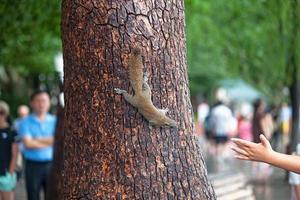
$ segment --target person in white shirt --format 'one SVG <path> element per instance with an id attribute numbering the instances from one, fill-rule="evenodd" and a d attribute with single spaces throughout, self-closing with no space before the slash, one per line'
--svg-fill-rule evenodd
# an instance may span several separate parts
<path id="1" fill-rule="evenodd" d="M 228 141 L 229 137 L 236 129 L 237 124 L 236 120 L 233 115 L 231 110 L 224 104 L 220 101 L 212 108 L 211 112 L 209 122 L 210 129 L 213 135 L 213 138 L 217 147 L 217 154 L 220 155 L 224 152 L 224 149 Z"/>

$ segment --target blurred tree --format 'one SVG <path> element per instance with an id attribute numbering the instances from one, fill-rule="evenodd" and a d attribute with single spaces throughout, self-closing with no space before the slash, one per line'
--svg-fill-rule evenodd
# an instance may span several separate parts
<path id="1" fill-rule="evenodd" d="M 291 17 L 289 13 L 291 13 L 290 1 L 283 1 L 273 0 L 269 1 L 259 0 L 242 0 L 238 1 L 232 0 L 224 1 L 220 0 L 208 1 L 210 0 L 198 1 L 186 0 L 187 19 L 188 61 L 191 84 L 191 91 L 193 95 L 198 93 L 209 92 L 218 80 L 225 77 L 234 77 L 239 76 L 257 87 L 273 100 L 279 102 L 282 98 L 282 89 L 287 86 L 286 77 L 291 77 L 286 72 L 286 57 L 287 43 L 289 39 Z M 274 89 L 279 95 L 274 98 Z M 299 35 L 296 40 L 299 41 Z"/>
<path id="2" fill-rule="evenodd" d="M 50 1 L 40 0 L 42 1 L 29 0 L 22 2 L 16 1 L 2 0 L 0 6 L 0 48 L 0 97 L 8 101 L 14 109 L 20 103 L 27 103 L 28 95 L 31 91 L 30 89 L 39 87 L 41 83 L 52 84 L 56 81 L 54 73 L 54 57 L 61 49 L 60 32 L 59 28 L 60 16 L 60 1 Z"/>
<path id="3" fill-rule="evenodd" d="M 263 0 L 230 0 L 226 1 L 218 0 L 208 0 L 198 1 L 186 0 L 187 16 L 188 59 L 192 94 L 202 93 L 206 93 L 210 92 L 217 81 L 222 78 L 226 77 L 239 76 L 251 83 L 264 92 L 271 101 L 278 103 L 287 97 L 283 95 L 283 89 L 287 86 L 290 90 L 290 101 L 293 107 L 292 150 L 299 140 L 296 140 L 299 130 L 298 126 L 299 122 L 299 72 L 300 38 L 299 29 L 300 13 L 298 0 L 283 1 L 279 0 L 271 0 L 267 1 Z"/>
<path id="4" fill-rule="evenodd" d="M 299 65 L 298 61 L 299 57 L 299 51 L 297 51 L 300 42 L 299 37 L 299 27 L 300 29 L 299 22 L 300 18 L 299 12 L 300 12 L 298 0 L 293 0 L 290 2 L 291 18 L 291 27 L 289 33 L 289 40 L 287 45 L 286 62 L 287 80 L 290 90 L 290 96 L 292 108 L 292 127 L 290 141 L 290 153 L 296 151 L 296 147 L 299 142 L 299 99 L 299 79 L 298 75 L 299 71 L 298 67 Z"/>

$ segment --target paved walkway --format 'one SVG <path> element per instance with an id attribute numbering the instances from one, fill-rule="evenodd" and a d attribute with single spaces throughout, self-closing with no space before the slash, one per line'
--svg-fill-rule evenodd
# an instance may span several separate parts
<path id="1" fill-rule="evenodd" d="M 206 161 L 206 163 L 209 175 L 219 200 L 255 200 L 290 200 L 290 187 L 288 183 L 285 179 L 285 171 L 274 167 L 262 165 L 253 164 L 253 162 L 243 161 L 236 160 L 233 156 L 233 152 L 228 148 L 224 149 L 223 156 L 217 156 L 212 152 L 210 147 L 203 138 L 199 138 L 199 143 Z M 268 175 L 266 180 L 258 179 L 258 173 L 265 170 Z M 215 180 L 226 182 L 222 184 L 215 184 Z M 253 172 L 256 168 L 260 168 L 257 171 Z M 231 198 L 227 198 L 226 194 Z M 244 192 L 245 196 L 242 196 Z M 242 197 L 239 197 L 240 194 Z"/>
<path id="2" fill-rule="evenodd" d="M 25 200 L 27 199 L 26 196 L 25 184 L 23 179 L 18 182 L 15 194 L 15 200 Z"/>
<path id="3" fill-rule="evenodd" d="M 260 180 L 253 174 L 251 174 L 251 167 L 253 167 L 246 162 L 246 166 L 242 166 L 243 164 L 230 160 L 229 162 L 228 160 L 218 165 L 224 169 L 213 172 L 209 170 L 214 168 L 209 166 L 213 165 L 217 165 L 218 164 L 209 163 L 213 161 L 207 161 L 207 164 L 209 172 L 209 176 L 213 184 L 214 188 L 219 200 L 244 200 L 248 199 L 265 200 L 290 200 L 290 188 L 288 183 L 285 179 L 285 171 L 277 168 L 272 168 L 272 172 L 267 180 Z"/>
<path id="4" fill-rule="evenodd" d="M 209 175 L 209 179 L 210 179 L 212 183 L 218 200 L 255 200 L 254 192 L 253 191 L 253 187 L 252 187 L 248 184 L 247 179 L 244 174 L 240 173 L 226 172 L 222 172 L 224 173 L 220 173 L 213 175 Z"/>

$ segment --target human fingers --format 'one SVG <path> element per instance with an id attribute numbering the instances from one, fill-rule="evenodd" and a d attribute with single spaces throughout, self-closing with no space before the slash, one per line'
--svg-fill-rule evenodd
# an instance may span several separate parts
<path id="1" fill-rule="evenodd" d="M 251 160 L 248 156 L 240 155 L 235 155 L 234 157 L 240 160 Z"/>
<path id="2" fill-rule="evenodd" d="M 238 155 L 249 156 L 249 153 L 246 151 L 240 148 L 236 147 L 232 147 L 230 148 L 238 154 Z"/>
<path id="3" fill-rule="evenodd" d="M 262 144 L 264 145 L 262 146 L 268 147 L 266 148 L 272 149 L 272 148 L 269 141 L 267 139 L 263 134 L 259 134 L 261 135 L 259 136 Z"/>
<path id="4" fill-rule="evenodd" d="M 250 148 L 254 143 L 244 140 L 236 138 L 233 138 L 231 139 L 237 146 L 245 148 L 244 147 Z"/>

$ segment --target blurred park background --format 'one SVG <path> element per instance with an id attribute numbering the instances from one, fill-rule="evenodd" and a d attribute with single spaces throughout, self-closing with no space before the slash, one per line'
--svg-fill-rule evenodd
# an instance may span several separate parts
<path id="1" fill-rule="evenodd" d="M 268 169 L 266 180 L 253 180 L 252 166 L 234 160 L 232 153 L 227 147 L 224 154 L 218 154 L 213 139 L 210 143 L 208 137 L 206 119 L 209 114 L 209 109 L 202 115 L 197 112 L 202 112 L 199 106 L 205 104 L 205 108 L 213 108 L 215 103 L 220 100 L 229 107 L 233 114 L 234 119 L 232 132 L 228 137 L 240 137 L 239 133 L 240 123 L 245 117 L 251 125 L 253 114 L 253 104 L 259 97 L 266 103 L 265 112 L 270 114 L 272 118 L 273 128 L 269 138 L 274 138 L 275 130 L 277 135 L 274 144 L 278 151 L 291 153 L 295 148 L 299 140 L 299 94 L 300 36 L 299 30 L 300 16 L 299 2 L 295 0 L 185 0 L 187 51 L 187 59 L 190 82 L 191 97 L 195 115 L 196 134 L 202 147 L 204 155 L 207 159 L 208 170 L 213 179 L 218 176 L 228 176 L 232 171 L 232 166 L 237 169 L 241 169 L 240 174 L 250 187 L 256 199 L 288 199 L 290 195 L 289 185 L 285 172 L 277 169 Z M 52 97 L 53 113 L 58 103 L 56 97 L 60 92 L 60 80 L 62 64 L 62 46 L 60 36 L 61 1 L 28 0 L 23 3 L 5 0 L 0 3 L 0 99 L 7 101 L 11 107 L 13 119 L 17 117 L 17 109 L 20 104 L 28 104 L 30 94 L 37 89 L 45 89 L 49 91 Z M 284 134 L 282 129 L 283 119 L 288 121 L 288 131 Z"/>

